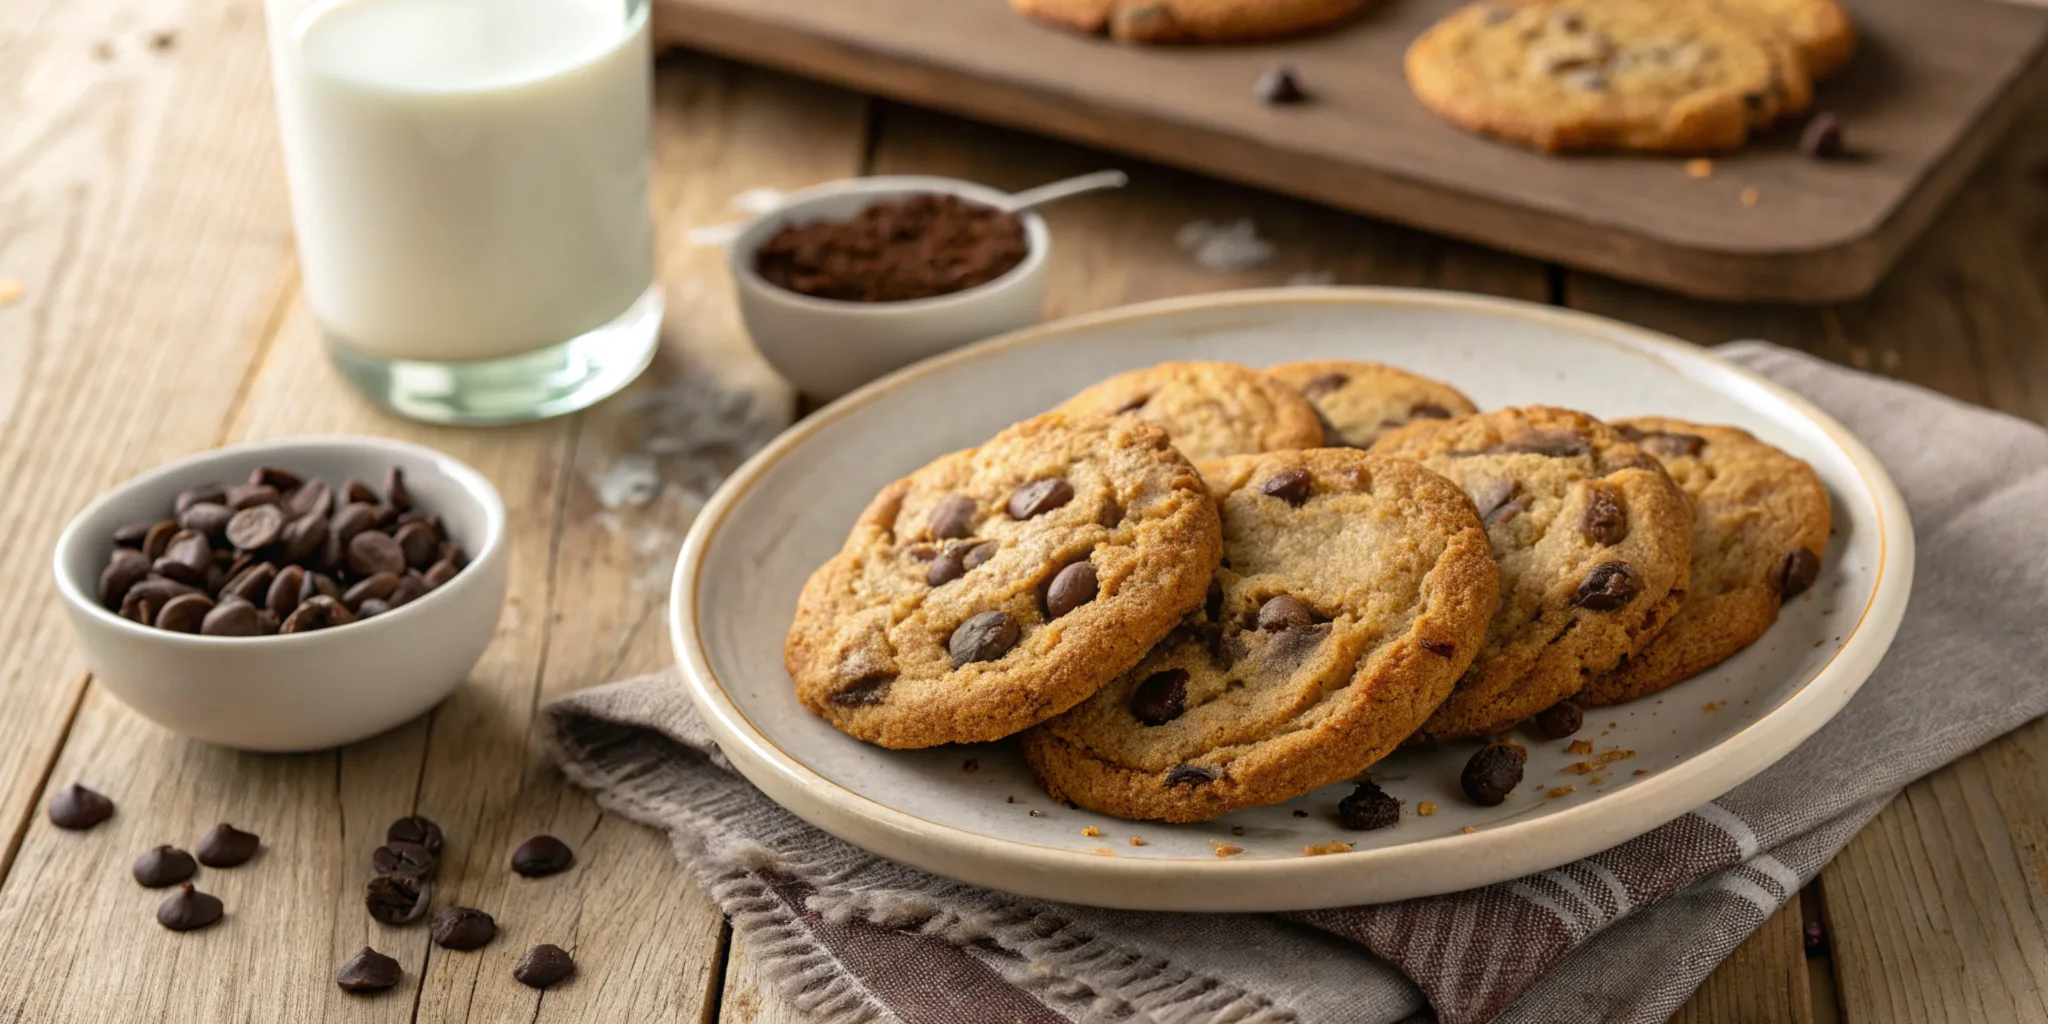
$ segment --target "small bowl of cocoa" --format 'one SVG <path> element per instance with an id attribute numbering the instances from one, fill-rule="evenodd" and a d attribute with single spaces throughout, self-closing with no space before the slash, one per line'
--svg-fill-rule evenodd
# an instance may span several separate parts
<path id="1" fill-rule="evenodd" d="M 491 641 L 507 592 L 506 512 L 501 497 L 480 472 L 434 450 L 384 438 L 338 436 L 293 438 L 212 449 L 119 483 L 76 515 L 57 540 L 53 573 L 86 663 L 96 680 L 137 712 L 169 729 L 205 741 L 253 751 L 303 751 L 338 746 L 387 730 L 426 711 L 458 686 Z"/>
<path id="2" fill-rule="evenodd" d="M 1044 220 L 1033 212 L 1008 213 L 1013 196 L 976 183 L 940 177 L 880 176 L 831 182 L 789 195 L 781 206 L 749 223 L 730 244 L 729 260 L 745 325 L 762 355 L 803 393 L 822 400 L 833 399 L 899 367 L 961 345 L 1036 323 L 1046 294 L 1050 237 Z"/>

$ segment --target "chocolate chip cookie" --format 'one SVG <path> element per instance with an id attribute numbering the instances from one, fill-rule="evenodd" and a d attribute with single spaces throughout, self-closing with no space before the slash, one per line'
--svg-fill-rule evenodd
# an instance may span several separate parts
<path id="1" fill-rule="evenodd" d="M 1105 34 L 1122 43 L 1216 42 L 1266 38 L 1310 31 L 1337 23 L 1368 7 L 1372 0 L 1011 0 L 1012 6 L 1024 15 L 1089 34 Z"/>
<path id="2" fill-rule="evenodd" d="M 1135 417 L 1085 418 L 1048 414 L 1011 427 L 980 447 L 945 456 L 884 488 L 861 515 L 838 555 L 815 572 L 804 588 L 785 646 L 785 663 L 804 705 L 846 733 L 887 747 L 909 748 L 1000 739 L 1067 709 L 1129 669 L 1189 611 L 1199 607 L 1220 553 L 1218 513 L 1194 467 L 1168 443 L 1166 432 Z"/>
<path id="3" fill-rule="evenodd" d="M 1660 460 L 1694 505 L 1691 584 L 1685 604 L 1655 638 L 1618 668 L 1591 681 L 1574 700 L 1587 706 L 1612 704 L 1656 692 L 1714 666 L 1756 640 L 1775 621 L 1783 601 L 1806 591 L 1817 578 L 1831 526 L 1831 504 L 1824 486 L 1809 465 L 1742 430 L 1660 418 L 1638 418 L 1614 423 L 1617 431 Z"/>
<path id="4" fill-rule="evenodd" d="M 1297 391 L 1273 377 L 1231 362 L 1171 362 L 1120 374 L 1089 387 L 1054 410 L 1073 415 L 1122 416 L 1154 422 L 1166 430 L 1174 446 L 1195 462 L 1231 455 L 1314 447 L 1322 444 L 1323 430 L 1315 409 Z"/>
<path id="5" fill-rule="evenodd" d="M 1233 457 L 1202 465 L 1224 519 L 1223 559 L 1202 606 L 1132 669 L 1072 710 L 1023 735 L 1023 750 L 1033 770 L 1052 797 L 1121 817 L 1194 822 L 1240 808 L 1281 802 L 1360 772 L 1401 743 L 1438 707 L 1483 643 L 1499 594 L 1486 532 L 1458 486 L 1414 463 L 1335 448 Z"/>
<path id="6" fill-rule="evenodd" d="M 1617 431 L 1583 413 L 1541 406 L 1507 409 L 1456 420 L 1421 420 L 1390 433 L 1375 444 L 1372 454 L 1415 459 L 1463 487 L 1487 528 L 1500 570 L 1501 600 L 1484 645 L 1448 700 L 1423 727 L 1422 739 L 1443 739 L 1496 734 L 1566 698 L 1644 647 L 1681 606 L 1688 584 L 1692 527 L 1687 499 L 1656 460 Z"/>
<path id="7" fill-rule="evenodd" d="M 1448 384 L 1379 363 L 1347 360 L 1319 360 L 1285 364 L 1268 368 L 1267 373 L 1298 389 L 1315 407 L 1325 423 L 1325 445 L 1368 448 L 1383 434 L 1416 418 L 1444 419 L 1476 413 L 1477 408 L 1468 397 Z"/>
<path id="8" fill-rule="evenodd" d="M 1470 130 L 1549 151 L 1604 149 L 1702 153 L 1739 147 L 1753 129 L 1807 109 L 1812 89 L 1806 68 L 1790 44 L 1711 5 L 1680 0 L 1481 0 L 1446 17 L 1417 39 L 1407 52 L 1405 68 L 1410 87 L 1429 110 Z"/>
<path id="9" fill-rule="evenodd" d="M 1857 37 L 1855 26 L 1847 11 L 1835 0 L 1717 0 L 1730 16 L 1767 32 L 1775 33 L 1789 42 L 1797 52 L 1807 72 L 1813 80 L 1825 79 L 1837 73 L 1854 53 Z"/>

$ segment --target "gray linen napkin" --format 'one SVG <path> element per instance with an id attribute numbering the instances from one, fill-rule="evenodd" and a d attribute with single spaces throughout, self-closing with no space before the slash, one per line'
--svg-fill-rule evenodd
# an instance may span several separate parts
<path id="1" fill-rule="evenodd" d="M 972 888 L 881 860 L 817 831 L 775 806 L 729 769 L 673 678 L 652 676 L 581 692 L 546 708 L 563 769 L 606 807 L 669 833 L 679 856 L 773 965 L 772 972 L 809 1020 L 979 1024 L 988 1021 L 1396 1022 L 1432 1008 L 1443 1022 L 1664 1021 L 1734 948 L 1821 869 L 1906 783 L 2047 711 L 2048 563 L 2036 521 L 2048 501 L 2048 433 L 2027 423 L 1762 343 L 1739 342 L 1718 351 L 1804 394 L 1863 438 L 1895 476 L 1918 527 L 1916 591 L 1892 651 L 1852 703 L 1797 751 L 1735 791 L 1648 834 L 1578 863 L 1509 883 L 1439 897 L 1278 917 L 1134 913 L 1048 903 Z"/>

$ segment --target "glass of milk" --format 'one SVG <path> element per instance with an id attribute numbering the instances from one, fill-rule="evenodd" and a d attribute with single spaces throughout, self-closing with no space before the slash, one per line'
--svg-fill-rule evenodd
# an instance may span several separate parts
<path id="1" fill-rule="evenodd" d="M 303 278 L 316 321 L 342 374 L 380 403 L 405 416 L 442 423 L 500 423 L 550 416 L 585 407 L 625 386 L 649 364 L 657 345 L 663 303 L 653 280 L 653 244 L 648 192 L 651 71 L 647 0 L 266 0 L 272 63 Z"/>

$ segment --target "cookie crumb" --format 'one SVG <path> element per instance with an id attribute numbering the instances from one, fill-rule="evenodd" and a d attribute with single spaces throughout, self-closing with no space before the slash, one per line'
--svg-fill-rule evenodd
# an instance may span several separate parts
<path id="1" fill-rule="evenodd" d="M 1242 848 L 1229 843 L 1216 840 L 1211 840 L 1215 856 L 1219 858 L 1234 856 L 1244 852 Z"/>
<path id="2" fill-rule="evenodd" d="M 1081 831 L 1082 836 L 1094 837 L 1098 837 L 1102 834 L 1099 828 L 1092 826 L 1086 826 Z"/>
<path id="3" fill-rule="evenodd" d="M 1617 761 L 1632 758 L 1636 754 L 1635 750 L 1616 748 L 1601 753 L 1587 760 L 1575 762 L 1562 769 L 1565 773 L 1577 775 L 1587 775 Z"/>
<path id="4" fill-rule="evenodd" d="M 1046 816 L 1044 812 L 1036 809 L 1032 809 L 1027 812 L 1030 817 L 1042 818 Z"/>
<path id="5" fill-rule="evenodd" d="M 1304 818 L 1308 817 L 1308 811 L 1296 809 L 1292 813 L 1293 817 L 1300 818 Z"/>
<path id="6" fill-rule="evenodd" d="M 107 41 L 100 41 L 94 45 L 93 50 L 94 57 L 101 61 L 108 61 L 113 59 L 115 52 L 113 45 Z"/>
<path id="7" fill-rule="evenodd" d="M 1472 834 L 1477 831 L 1476 827 L 1468 825 L 1461 828 L 1461 834 Z"/>
<path id="8" fill-rule="evenodd" d="M 1417 809 L 1418 816 L 1430 816 L 1436 813 L 1437 805 L 1430 801 L 1424 801 L 1418 802 Z"/>
<path id="9" fill-rule="evenodd" d="M 176 33 L 172 30 L 160 30 L 151 34 L 149 38 L 149 45 L 153 50 L 164 51 L 171 49 L 176 43 Z"/>
<path id="10" fill-rule="evenodd" d="M 978 772 L 979 768 L 978 760 L 970 758 L 965 761 L 962 766 L 963 772 L 972 773 Z"/>
<path id="11" fill-rule="evenodd" d="M 1702 705 L 1702 712 L 1711 714 L 1717 712 L 1726 706 L 1727 701 L 1712 701 Z"/>
<path id="12" fill-rule="evenodd" d="M 1230 833 L 1234 836 L 1241 837 L 1245 835 L 1245 830 L 1243 826 L 1232 826 L 1230 829 Z"/>
<path id="13" fill-rule="evenodd" d="M 1006 803 L 1013 804 L 1016 802 L 1014 795 L 1009 795 L 1011 796 L 1006 796 Z"/>
<path id="14" fill-rule="evenodd" d="M 1706 158 L 1694 158 L 1684 163 L 1684 171 L 1689 178 L 1700 179 L 1711 177 L 1714 169 L 1713 160 Z"/>
<path id="15" fill-rule="evenodd" d="M 1589 785 L 1599 785 L 1604 781 L 1604 777 L 1597 775 L 1595 775 L 1588 778 Z"/>
<path id="16" fill-rule="evenodd" d="M 1135 835 L 1128 838 L 1129 844 L 1135 847 L 1141 847 L 1146 845 L 1146 841 L 1141 837 Z"/>
<path id="17" fill-rule="evenodd" d="M 1093 855 L 1109 857 L 1115 856 L 1114 851 L 1106 848 L 1095 848 L 1090 851 Z"/>
<path id="18" fill-rule="evenodd" d="M 1760 199 L 1760 195 L 1757 189 L 1753 188 L 1744 188 L 1739 195 L 1740 202 L 1746 207 L 1753 207 L 1757 205 Z"/>
<path id="19" fill-rule="evenodd" d="M 1352 852 L 1354 847 L 1350 844 L 1339 841 L 1333 841 L 1322 844 L 1302 847 L 1302 855 L 1307 856 L 1314 856 Z"/>
<path id="20" fill-rule="evenodd" d="M 1594 748 L 1591 742 L 1581 738 L 1570 743 L 1566 749 L 1566 753 L 1577 756 L 1592 753 Z"/>
<path id="21" fill-rule="evenodd" d="M 1632 776 L 1641 776 L 1647 774 L 1647 769 L 1639 768 L 1632 771 Z"/>
<path id="22" fill-rule="evenodd" d="M 1564 796 L 1576 792 L 1576 787 L 1570 784 L 1565 784 L 1550 789 L 1545 792 L 1546 797 L 1555 798 Z"/>

